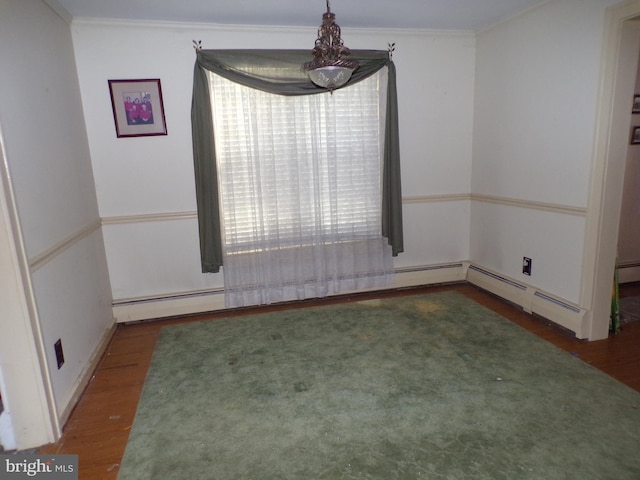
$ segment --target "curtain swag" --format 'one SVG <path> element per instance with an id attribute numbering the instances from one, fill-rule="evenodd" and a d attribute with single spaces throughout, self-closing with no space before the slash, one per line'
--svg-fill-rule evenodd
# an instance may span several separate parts
<path id="1" fill-rule="evenodd" d="M 324 93 L 328 91 L 313 84 L 300 66 L 309 59 L 309 50 L 198 50 L 195 65 L 191 115 L 193 149 L 202 269 L 203 272 L 218 272 L 222 264 L 222 241 L 218 194 L 217 171 L 208 75 L 211 72 L 242 85 L 275 94 L 288 96 Z M 395 67 L 387 51 L 361 50 L 351 50 L 351 58 L 357 60 L 360 65 L 344 88 L 367 78 L 384 67 L 388 67 L 388 78 L 384 149 L 382 235 L 387 238 L 394 256 L 404 251 L 403 236 L 396 76 Z"/>

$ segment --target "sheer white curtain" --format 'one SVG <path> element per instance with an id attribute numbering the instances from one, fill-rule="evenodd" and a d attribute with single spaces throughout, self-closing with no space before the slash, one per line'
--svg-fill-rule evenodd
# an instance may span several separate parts
<path id="1" fill-rule="evenodd" d="M 381 234 L 381 186 L 384 128 L 385 75 L 378 73 L 363 81 L 333 93 L 288 97 L 266 93 L 236 84 L 214 74 L 210 74 L 223 234 L 223 268 L 227 306 L 241 306 L 325 296 L 332 293 L 384 286 L 389 283 L 393 268 L 391 248 Z"/>

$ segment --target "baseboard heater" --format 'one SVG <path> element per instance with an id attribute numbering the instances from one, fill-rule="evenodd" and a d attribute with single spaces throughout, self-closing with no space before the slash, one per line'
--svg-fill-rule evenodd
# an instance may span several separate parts
<path id="1" fill-rule="evenodd" d="M 113 314 L 117 323 L 125 323 L 218 311 L 225 309 L 224 294 L 224 288 L 187 292 L 156 297 L 116 300 L 113 304 Z M 466 265 L 460 261 L 455 263 L 401 268 L 396 269 L 394 283 L 387 288 L 392 289 L 405 288 L 415 286 L 460 282 L 465 280 L 466 270 Z"/>
<path id="2" fill-rule="evenodd" d="M 125 323 L 187 315 L 225 309 L 224 288 L 213 289 L 173 294 L 155 297 L 148 297 L 113 301 L 113 314 L 117 323 Z"/>
<path id="3" fill-rule="evenodd" d="M 584 319 L 586 311 L 578 306 L 533 287 L 472 264 L 467 268 L 467 281 L 521 307 L 525 312 L 537 314 L 574 332 L 578 338 L 584 338 Z"/>
<path id="4" fill-rule="evenodd" d="M 640 282 L 640 261 L 635 261 L 633 262 L 628 262 L 622 263 L 617 265 L 618 274 L 618 278 L 620 283 Z"/>
<path id="5" fill-rule="evenodd" d="M 582 338 L 583 322 L 585 311 L 577 306 L 523 283 L 467 262 L 457 262 L 445 264 L 400 268 L 396 270 L 396 279 L 389 289 L 393 289 L 460 282 L 467 281 L 504 299 L 519 306 L 527 312 L 537 314 L 575 332 L 578 338 Z M 223 288 L 182 293 L 158 297 L 150 297 L 115 301 L 113 305 L 114 319 L 119 323 L 126 323 L 219 311 L 225 309 Z"/>

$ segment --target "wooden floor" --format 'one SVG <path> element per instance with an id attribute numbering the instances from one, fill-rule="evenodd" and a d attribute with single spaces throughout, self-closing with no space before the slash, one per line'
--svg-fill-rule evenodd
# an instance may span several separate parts
<path id="1" fill-rule="evenodd" d="M 138 401 L 160 329 L 165 325 L 199 320 L 219 318 L 246 314 L 247 310 L 234 313 L 218 313 L 209 315 L 159 321 L 118 327 L 90 383 L 68 421 L 61 439 L 56 443 L 42 447 L 38 453 L 79 454 L 79 478 L 89 480 L 115 480 L 133 421 Z M 576 356 L 640 392 L 640 322 L 626 324 L 620 333 L 606 340 L 591 342 L 577 340 L 573 334 L 539 317 L 527 314 L 496 297 L 467 284 L 461 285 L 430 287 L 399 292 L 385 292 L 376 296 L 388 296 L 454 290 L 464 294 L 539 336 Z M 354 297 L 318 301 L 304 302 L 305 305 L 353 301 Z M 631 287 L 621 289 L 621 295 L 640 295 L 640 283 Z M 271 310 L 297 307 L 287 305 L 267 308 Z M 251 311 L 266 311 L 262 308 Z"/>

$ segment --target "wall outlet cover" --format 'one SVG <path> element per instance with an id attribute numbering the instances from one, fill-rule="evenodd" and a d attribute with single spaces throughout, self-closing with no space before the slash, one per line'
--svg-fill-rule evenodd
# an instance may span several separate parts
<path id="1" fill-rule="evenodd" d="M 523 257 L 523 262 L 522 273 L 526 275 L 531 276 L 532 259 L 527 257 Z"/>
<path id="2" fill-rule="evenodd" d="M 57 368 L 60 369 L 64 363 L 64 355 L 62 346 L 61 339 L 58 339 L 54 345 L 56 358 L 57 362 Z"/>

